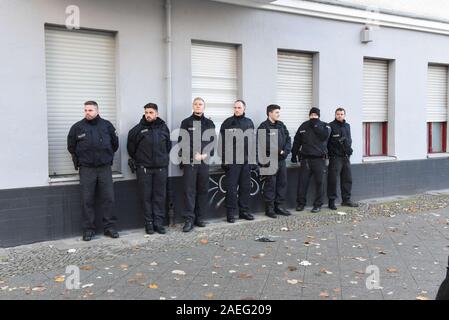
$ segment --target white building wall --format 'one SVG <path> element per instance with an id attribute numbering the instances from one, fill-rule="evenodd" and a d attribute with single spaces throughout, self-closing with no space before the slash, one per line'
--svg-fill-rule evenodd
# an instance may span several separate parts
<path id="1" fill-rule="evenodd" d="M 394 99 L 389 121 L 393 123 L 390 149 L 399 161 L 407 160 L 426 159 L 427 153 L 425 113 L 427 68 L 429 62 L 449 64 L 449 42 L 447 36 L 399 29 L 383 28 L 374 31 L 374 42 L 367 44 L 360 43 L 359 34 L 363 25 L 290 14 L 252 9 L 202 0 L 173 0 L 173 115 L 172 124 L 176 125 L 191 113 L 191 81 L 190 52 L 191 40 L 199 40 L 237 44 L 241 45 L 242 65 L 242 97 L 248 104 L 247 112 L 257 125 L 265 119 L 265 107 L 276 100 L 276 66 L 278 49 L 316 52 L 315 65 L 317 80 L 315 101 L 322 111 L 322 120 L 333 121 L 333 112 L 337 106 L 346 107 L 352 128 L 354 149 L 353 163 L 361 163 L 363 153 L 362 128 L 363 58 L 370 57 L 394 60 L 394 81 L 390 92 Z M 0 143 L 3 151 L 0 157 L 0 189 L 48 186 L 48 155 L 45 71 L 44 24 L 49 23 L 63 25 L 66 19 L 65 8 L 69 5 L 78 5 L 81 10 L 81 27 L 118 32 L 118 113 L 123 175 L 125 179 L 133 178 L 127 167 L 126 138 L 129 129 L 140 119 L 143 105 L 150 101 L 160 104 L 162 118 L 166 117 L 165 98 L 165 83 L 164 0 L 94 0 L 0 0 L 0 113 L 2 121 L 0 128 Z M 180 175 L 178 168 L 173 168 L 173 175 Z M 80 120 L 83 105 L 80 101 Z"/>
<path id="2" fill-rule="evenodd" d="M 140 118 L 143 113 L 143 107 L 148 101 L 153 101 L 163 106 L 165 102 L 164 63 L 163 37 L 164 31 L 164 12 L 163 1 L 122 0 L 69 0 L 0 0 L 0 111 L 2 122 L 0 129 L 0 143 L 3 150 L 0 159 L 0 189 L 6 189 L 45 186 L 49 186 L 45 66 L 44 27 L 46 23 L 64 25 L 66 18 L 66 7 L 70 5 L 78 5 L 81 11 L 81 27 L 118 32 L 117 37 L 118 128 L 120 136 L 122 158 L 127 160 L 126 139 L 128 131 Z M 122 170 L 127 173 L 127 161 L 122 161 Z M 80 119 L 82 119 L 82 110 L 84 101 L 80 101 Z M 165 107 L 161 114 L 165 117 Z"/>

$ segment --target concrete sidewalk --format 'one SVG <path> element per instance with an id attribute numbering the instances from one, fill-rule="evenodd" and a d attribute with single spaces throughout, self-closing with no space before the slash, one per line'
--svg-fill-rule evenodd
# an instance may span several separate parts
<path id="1" fill-rule="evenodd" d="M 90 243 L 84 243 L 79 238 L 0 250 L 0 299 L 205 299 L 434 299 L 438 287 L 445 276 L 449 246 L 449 196 L 445 194 L 427 194 L 409 198 L 368 201 L 358 209 L 339 208 L 337 212 L 325 210 L 318 214 L 300 213 L 274 220 L 258 215 L 255 222 L 239 222 L 234 226 L 221 221 L 212 222 L 206 229 L 197 229 L 189 234 L 183 234 L 179 225 L 171 228 L 167 236 L 145 236 L 142 230 L 122 233 L 122 238 L 116 241 L 101 237 Z M 65 268 L 70 265 L 80 267 L 80 290 L 67 290 L 66 282 L 69 278 Z M 366 282 L 371 273 L 369 266 L 374 270 L 379 269 L 379 288 L 368 290 Z M 276 242 L 267 243 L 255 241 L 258 236 L 268 237 Z"/>

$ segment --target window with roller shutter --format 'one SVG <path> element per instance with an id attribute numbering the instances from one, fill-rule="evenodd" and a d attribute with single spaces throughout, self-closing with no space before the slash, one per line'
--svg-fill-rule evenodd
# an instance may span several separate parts
<path id="1" fill-rule="evenodd" d="M 389 94 L 389 62 L 385 60 L 368 59 L 364 59 L 363 78 L 363 126 L 364 156 L 386 156 L 388 153 L 388 116 Z"/>
<path id="2" fill-rule="evenodd" d="M 206 104 L 205 116 L 209 118 L 214 122 L 218 135 L 221 126 L 225 119 L 232 115 L 234 102 L 239 98 L 239 58 L 238 47 L 234 45 L 199 42 L 194 41 L 191 48 L 192 86 L 192 102 L 195 97 L 200 97 L 205 100 Z M 219 164 L 217 152 L 213 161 Z"/>
<path id="3" fill-rule="evenodd" d="M 46 56 L 46 72 L 48 127 L 49 155 L 49 175 L 53 177 L 78 174 L 74 169 L 71 157 L 67 149 L 67 135 L 72 125 L 79 121 L 83 118 L 84 101 L 93 100 L 98 103 L 101 117 L 110 121 L 117 128 L 116 93 L 116 51 L 115 34 L 106 32 L 84 31 L 70 31 L 65 29 L 53 27 L 46 27 L 45 34 Z M 120 160 L 117 152 L 116 154 L 113 171 L 120 171 Z"/>
<path id="4" fill-rule="evenodd" d="M 426 109 L 427 131 L 428 153 L 443 153 L 447 152 L 447 142 L 448 92 L 448 67 L 443 65 L 431 65 L 428 66 L 427 91 L 427 102 Z"/>
<path id="5" fill-rule="evenodd" d="M 309 111 L 312 106 L 313 94 L 313 54 L 279 51 L 278 54 L 277 87 L 277 104 L 281 106 L 281 119 L 287 127 L 291 136 L 294 137 L 299 126 L 305 121 L 309 120 Z"/>

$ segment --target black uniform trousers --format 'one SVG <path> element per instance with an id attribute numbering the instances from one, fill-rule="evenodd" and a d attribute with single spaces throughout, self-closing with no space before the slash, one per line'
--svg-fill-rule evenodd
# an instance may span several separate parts
<path id="1" fill-rule="evenodd" d="M 114 214 L 114 194 L 111 165 L 96 168 L 82 167 L 79 168 L 80 182 L 81 198 L 83 210 L 83 227 L 84 231 L 95 231 L 95 203 L 97 198 L 99 200 L 100 208 L 102 214 L 104 231 L 115 228 L 116 222 L 117 220 Z"/>
<path id="2" fill-rule="evenodd" d="M 137 179 L 141 198 L 144 210 L 144 221 L 146 226 L 152 224 L 156 226 L 163 226 L 166 215 L 166 198 L 167 192 L 168 168 L 151 168 L 137 167 Z"/>
<path id="3" fill-rule="evenodd" d="M 239 213 L 242 212 L 246 213 L 249 212 L 249 207 L 251 187 L 251 169 L 249 164 L 230 164 L 226 173 L 226 203 L 227 213 L 228 217 L 234 216 Z"/>
<path id="4" fill-rule="evenodd" d="M 321 158 L 310 158 L 308 159 L 302 159 L 300 164 L 298 192 L 297 203 L 300 206 L 305 206 L 307 201 L 307 193 L 309 185 L 310 179 L 313 176 L 315 184 L 315 198 L 313 203 L 314 207 L 321 207 L 323 204 L 323 195 L 324 193 L 323 182 L 326 165 L 325 164 L 325 160 Z"/>
<path id="5" fill-rule="evenodd" d="M 329 200 L 337 200 L 337 182 L 338 176 L 340 179 L 340 184 L 341 194 L 343 202 L 351 200 L 352 182 L 351 164 L 348 157 L 331 157 L 329 161 L 328 178 L 328 184 L 327 193 Z"/>
<path id="6" fill-rule="evenodd" d="M 186 221 L 190 221 L 194 223 L 196 221 L 202 221 L 206 215 L 208 207 L 209 176 L 209 165 L 204 163 L 199 164 L 191 164 L 183 166 L 184 173 L 183 177 L 184 195 L 184 217 Z"/>
<path id="7" fill-rule="evenodd" d="M 278 169 L 276 174 L 272 175 L 264 176 L 265 179 L 263 187 L 263 196 L 265 203 L 278 206 L 278 205 L 282 205 L 285 201 L 287 189 L 287 168 L 285 159 L 278 162 Z"/>

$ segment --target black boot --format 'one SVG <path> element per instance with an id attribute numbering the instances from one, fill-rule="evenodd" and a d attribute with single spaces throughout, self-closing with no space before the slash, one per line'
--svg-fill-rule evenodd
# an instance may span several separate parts
<path id="1" fill-rule="evenodd" d="M 249 213 L 245 212 L 243 212 L 243 211 L 239 213 L 239 219 L 242 219 L 246 220 L 251 221 L 255 219 L 253 215 Z"/>
<path id="2" fill-rule="evenodd" d="M 271 218 L 276 219 L 277 217 L 276 213 L 274 209 L 274 205 L 271 203 L 266 203 L 265 215 Z"/>
<path id="3" fill-rule="evenodd" d="M 163 235 L 166 234 L 166 230 L 164 226 L 160 225 L 156 225 L 155 227 L 154 225 L 154 230 L 159 234 Z"/>
<path id="4" fill-rule="evenodd" d="M 104 235 L 111 238 L 116 239 L 120 238 L 119 237 L 119 234 L 115 229 L 111 228 L 106 230 L 105 229 Z"/>
<path id="5" fill-rule="evenodd" d="M 236 219 L 235 218 L 236 214 L 233 212 L 228 212 L 227 215 L 227 222 L 232 224 L 235 223 Z"/>
<path id="6" fill-rule="evenodd" d="M 290 216 L 291 214 L 288 210 L 279 205 L 276 205 L 275 208 L 275 213 L 279 215 L 286 216 Z"/>
<path id="7" fill-rule="evenodd" d="M 311 211 L 313 213 L 317 213 L 321 211 L 321 207 L 315 206 L 314 206 Z"/>
<path id="8" fill-rule="evenodd" d="M 91 241 L 94 236 L 95 236 L 95 232 L 90 230 L 86 230 L 88 231 L 84 231 L 83 236 L 83 241 L 87 242 Z"/>
<path id="9" fill-rule="evenodd" d="M 335 200 L 329 200 L 329 204 L 328 206 L 330 210 L 337 210 L 337 208 L 335 204 Z"/>
<path id="10" fill-rule="evenodd" d="M 355 203 L 350 200 L 347 200 L 343 201 L 341 205 L 347 207 L 352 207 L 354 208 L 359 207 L 359 204 Z"/>
<path id="11" fill-rule="evenodd" d="M 194 226 L 195 225 L 191 222 L 193 221 L 187 220 L 183 228 L 183 232 L 186 233 L 187 233 L 193 230 Z"/>
<path id="12" fill-rule="evenodd" d="M 195 226 L 202 228 L 206 227 L 206 223 L 204 221 L 200 220 L 196 220 L 195 222 Z"/>
<path id="13" fill-rule="evenodd" d="M 154 228 L 154 227 L 153 223 L 148 223 L 145 227 L 146 234 L 151 235 L 153 235 L 155 233 Z"/>

